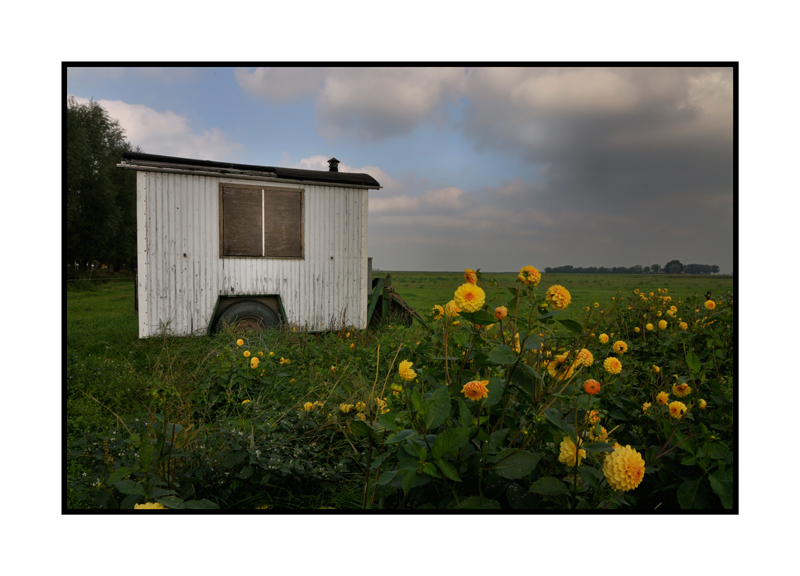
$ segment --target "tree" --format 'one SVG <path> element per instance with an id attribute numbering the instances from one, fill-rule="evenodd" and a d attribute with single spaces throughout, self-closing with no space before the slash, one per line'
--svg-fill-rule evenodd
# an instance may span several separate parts
<path id="1" fill-rule="evenodd" d="M 718 265 L 711 265 L 709 268 L 710 273 L 714 274 L 718 274 L 720 269 Z"/>
<path id="2" fill-rule="evenodd" d="M 643 273 L 645 273 L 649 274 L 651 271 L 651 267 L 649 266 L 645 266 L 642 270 Z"/>
<path id="3" fill-rule="evenodd" d="M 122 266 L 135 266 L 136 254 L 135 174 L 116 167 L 124 151 L 131 149 L 117 120 L 112 119 L 98 103 L 91 101 L 87 104 L 80 104 L 72 96 L 67 101 L 66 128 L 67 150 L 66 165 L 66 220 L 65 265 L 70 266 L 75 262 L 84 265 L 96 260 L 115 268 Z"/>
<path id="4" fill-rule="evenodd" d="M 664 265 L 664 270 L 666 274 L 679 274 L 683 271 L 684 265 L 678 260 L 673 260 Z"/>
<path id="5" fill-rule="evenodd" d="M 653 273 L 657 273 L 659 272 L 661 268 L 659 264 L 652 264 L 651 267 L 650 267 Z"/>

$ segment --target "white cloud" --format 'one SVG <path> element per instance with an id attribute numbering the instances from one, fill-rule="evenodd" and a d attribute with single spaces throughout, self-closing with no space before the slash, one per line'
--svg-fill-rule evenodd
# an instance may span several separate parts
<path id="1" fill-rule="evenodd" d="M 348 132 L 366 139 L 378 139 L 408 133 L 423 121 L 435 119 L 445 103 L 458 96 L 465 78 L 464 69 L 431 67 L 395 68 L 370 67 L 366 68 L 334 67 L 330 68 L 258 68 L 252 71 L 243 68 L 237 69 L 235 75 L 240 87 L 247 93 L 274 103 L 287 102 L 310 94 L 315 97 L 317 126 L 320 132 L 325 138 L 333 138 Z"/>
<path id="2" fill-rule="evenodd" d="M 110 117 L 118 120 L 125 132 L 126 139 L 134 146 L 138 146 L 146 153 L 203 159 L 224 160 L 231 160 L 238 149 L 242 148 L 241 144 L 231 140 L 230 136 L 218 128 L 195 130 L 186 116 L 170 111 L 160 112 L 143 105 L 131 104 L 118 100 L 98 100 L 97 102 L 107 111 Z M 78 102 L 84 104 L 88 103 L 87 99 L 75 97 Z"/>
<path id="3" fill-rule="evenodd" d="M 235 73 L 235 78 L 241 88 L 252 96 L 264 98 L 273 103 L 280 103 L 295 100 L 304 96 L 316 94 L 322 83 L 325 70 L 321 68 L 262 67 L 251 71 L 245 68 L 236 68 Z"/>

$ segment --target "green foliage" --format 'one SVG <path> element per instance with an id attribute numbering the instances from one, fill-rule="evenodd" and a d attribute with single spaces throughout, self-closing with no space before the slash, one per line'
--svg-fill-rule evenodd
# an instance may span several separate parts
<path id="1" fill-rule="evenodd" d="M 68 293 L 68 350 L 67 354 L 68 504 L 70 508 L 129 508 L 144 502 L 157 502 L 169 508 L 237 508 L 510 509 L 732 510 L 736 508 L 733 363 L 734 307 L 731 295 L 717 296 L 714 310 L 706 310 L 701 299 L 684 299 L 670 292 L 619 294 L 598 306 L 574 311 L 568 323 L 543 304 L 544 286 L 489 294 L 483 313 L 440 320 L 409 328 L 385 325 L 375 330 L 311 334 L 288 331 L 137 341 L 129 287 L 105 286 L 96 291 Z M 630 491 L 615 490 L 602 466 L 616 444 L 633 447 L 645 461 L 644 479 Z M 679 420 L 655 400 L 660 391 L 685 404 L 686 411 Z M 464 385 L 473 381 L 485 383 L 487 395 L 473 399 L 464 394 Z M 407 383 L 397 372 L 401 360 L 411 361 L 417 377 Z M 501 322 L 485 322 L 498 304 L 508 305 L 510 315 Z M 616 356 L 623 365 L 619 375 L 605 372 L 603 360 Z M 602 384 L 598 395 L 586 394 L 582 383 L 591 377 Z M 594 358 L 588 365 L 576 365 L 577 353 L 586 348 Z M 668 327 L 647 332 L 643 324 L 664 319 Z M 577 462 L 568 452 L 578 442 L 583 452 Z M 613 351 L 619 340 L 628 344 L 625 352 Z M 605 344 L 597 336 L 610 335 Z"/>
<path id="2" fill-rule="evenodd" d="M 68 98 L 66 114 L 66 216 L 64 264 L 70 268 L 76 261 L 83 267 L 96 260 L 117 269 L 121 266 L 135 267 L 136 256 L 135 173 L 116 168 L 124 151 L 131 149 L 117 120 L 112 119 L 98 103 L 79 104 L 72 96 Z"/>

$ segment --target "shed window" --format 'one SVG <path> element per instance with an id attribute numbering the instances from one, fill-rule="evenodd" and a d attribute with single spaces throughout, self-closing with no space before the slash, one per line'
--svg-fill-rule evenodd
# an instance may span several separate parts
<path id="1" fill-rule="evenodd" d="M 220 184 L 220 257 L 303 258 L 303 233 L 304 226 L 303 197 L 305 192 L 301 189 L 279 188 Z"/>

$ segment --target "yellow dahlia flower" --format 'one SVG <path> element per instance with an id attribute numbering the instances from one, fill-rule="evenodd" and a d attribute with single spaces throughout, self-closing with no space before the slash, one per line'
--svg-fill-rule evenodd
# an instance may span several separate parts
<path id="1" fill-rule="evenodd" d="M 669 396 L 667 392 L 663 391 L 662 391 L 656 396 L 656 400 L 658 404 L 663 406 L 667 405 Z"/>
<path id="2" fill-rule="evenodd" d="M 558 380 L 563 380 L 568 379 L 573 376 L 575 364 L 571 364 L 567 362 L 568 353 L 558 355 L 548 364 L 547 368 L 550 375 Z"/>
<path id="3" fill-rule="evenodd" d="M 621 354 L 626 352 L 628 348 L 627 344 L 623 341 L 618 341 L 613 344 L 612 349 L 615 353 Z"/>
<path id="4" fill-rule="evenodd" d="M 465 269 L 465 281 L 470 284 L 476 284 L 477 282 L 477 276 L 474 270 L 469 269 Z"/>
<path id="5" fill-rule="evenodd" d="M 586 451 L 583 449 L 576 450 L 576 446 L 569 436 L 565 436 L 560 445 L 559 461 L 566 464 L 571 467 L 575 467 L 577 458 L 577 465 L 580 465 L 580 461 L 586 457 Z M 579 446 L 583 443 L 579 440 Z"/>
<path id="6" fill-rule="evenodd" d="M 252 357 L 250 361 L 250 365 L 251 369 L 256 369 L 258 366 L 260 361 L 258 357 Z"/>
<path id="7" fill-rule="evenodd" d="M 698 402 L 698 405 L 700 409 L 706 409 L 707 405 L 707 403 L 704 399 L 700 399 Z"/>
<path id="8" fill-rule="evenodd" d="M 519 336 L 519 333 L 516 333 L 514 337 L 514 342 L 510 344 L 512 348 L 518 354 L 522 353 L 521 352 L 521 348 Z"/>
<path id="9" fill-rule="evenodd" d="M 449 319 L 459 315 L 460 309 L 454 300 L 450 300 L 445 306 L 445 313 Z"/>
<path id="10" fill-rule="evenodd" d="M 610 486 L 614 489 L 620 491 L 627 491 L 635 489 L 643 479 L 645 471 L 645 462 L 639 453 L 629 445 L 623 447 L 618 444 L 614 446 L 614 451 L 605 457 L 603 467 L 603 472 Z"/>
<path id="11" fill-rule="evenodd" d="M 685 404 L 679 401 L 674 401 L 669 404 L 669 411 L 671 416 L 676 419 L 680 419 L 685 412 L 686 412 L 687 408 Z"/>
<path id="12" fill-rule="evenodd" d="M 712 300 L 707 300 L 704 304 L 705 308 L 710 311 L 715 309 L 716 305 L 716 303 Z"/>
<path id="13" fill-rule="evenodd" d="M 621 372 L 622 366 L 621 362 L 616 358 L 610 357 L 605 360 L 603 366 L 604 364 L 604 369 L 608 372 L 612 374 L 618 374 Z"/>
<path id="14" fill-rule="evenodd" d="M 595 435 L 593 429 L 589 431 L 590 439 L 593 441 L 606 442 L 608 439 L 608 433 L 605 428 L 601 426 L 601 430 L 599 435 Z"/>
<path id="15" fill-rule="evenodd" d="M 462 393 L 469 399 L 476 401 L 482 398 L 488 398 L 488 389 L 487 387 L 489 380 L 484 381 L 472 381 L 465 384 L 462 389 Z"/>
<path id="16" fill-rule="evenodd" d="M 366 409 L 366 404 L 363 402 L 360 402 L 356 403 L 355 407 L 358 412 L 364 412 Z"/>
<path id="17" fill-rule="evenodd" d="M 169 509 L 160 503 L 156 502 L 152 503 L 151 502 L 147 502 L 142 504 L 135 504 L 133 509 Z"/>
<path id="18" fill-rule="evenodd" d="M 668 324 L 665 320 L 661 320 L 658 322 L 658 326 L 660 330 L 665 330 L 667 327 Z"/>
<path id="19" fill-rule="evenodd" d="M 571 295 L 563 286 L 557 285 L 553 285 L 547 291 L 545 297 L 546 300 L 554 310 L 563 310 L 568 306 L 571 301 Z"/>
<path id="20" fill-rule="evenodd" d="M 311 402 L 305 402 L 303 406 L 303 410 L 309 412 L 313 410 L 315 406 L 315 404 Z"/>
<path id="21" fill-rule="evenodd" d="M 366 420 L 366 415 L 363 413 L 357 413 L 356 417 L 357 417 L 363 421 Z"/>
<path id="22" fill-rule="evenodd" d="M 598 338 L 601 343 L 601 344 L 605 344 L 609 341 L 609 337 L 607 334 L 603 333 L 598 337 Z"/>
<path id="23" fill-rule="evenodd" d="M 518 275 L 518 280 L 525 285 L 529 285 L 534 286 L 538 285 L 541 279 L 541 275 L 539 271 L 532 266 L 524 266 L 520 271 Z"/>
<path id="24" fill-rule="evenodd" d="M 594 361 L 592 353 L 588 350 L 584 348 L 579 351 L 576 357 L 576 364 L 586 367 L 591 367 Z"/>
<path id="25" fill-rule="evenodd" d="M 673 306 L 670 306 L 670 312 L 671 310 L 674 314 L 675 313 L 679 310 L 678 309 L 675 305 L 671 305 Z"/>
<path id="26" fill-rule="evenodd" d="M 653 365 L 652 368 L 653 372 L 657 374 L 661 371 L 659 367 L 655 365 Z"/>
<path id="27" fill-rule="evenodd" d="M 633 290 L 634 294 L 637 294 L 638 295 L 640 291 L 639 290 L 638 288 Z"/>
<path id="28" fill-rule="evenodd" d="M 680 329 L 685 331 L 686 330 L 688 329 L 688 324 L 685 322 L 680 322 L 679 325 Z"/>
<path id="29" fill-rule="evenodd" d="M 416 377 L 416 372 L 410 367 L 414 364 L 411 361 L 405 360 L 400 363 L 398 372 L 399 370 L 400 377 L 404 380 L 409 382 L 414 380 Z"/>
<path id="30" fill-rule="evenodd" d="M 248 399 L 244 399 L 246 400 L 243 400 L 241 404 L 243 405 L 247 403 L 248 403 L 252 402 Z"/>
<path id="31" fill-rule="evenodd" d="M 672 393 L 676 396 L 682 398 L 690 394 L 692 389 L 688 384 L 684 383 L 674 384 L 672 387 Z"/>
<path id="32" fill-rule="evenodd" d="M 350 412 L 354 407 L 354 404 L 349 404 L 343 403 L 339 405 L 340 412 L 345 413 L 345 414 Z"/>
<path id="33" fill-rule="evenodd" d="M 244 351 L 243 354 L 245 358 L 249 357 L 251 355 L 250 351 Z"/>
<path id="34" fill-rule="evenodd" d="M 275 355 L 275 353 L 274 352 L 270 352 L 269 355 L 269 357 L 274 357 Z"/>
<path id="35" fill-rule="evenodd" d="M 237 346 L 242 346 L 244 343 L 245 342 L 241 339 L 238 339 L 236 342 Z"/>
<path id="36" fill-rule="evenodd" d="M 653 324 L 651 323 L 647 323 L 645 327 L 648 331 L 652 331 L 653 329 Z"/>
<path id="37" fill-rule="evenodd" d="M 504 306 L 495 307 L 494 314 L 498 320 L 502 320 L 506 318 L 507 314 L 507 308 Z"/>
<path id="38" fill-rule="evenodd" d="M 482 308 L 485 302 L 485 293 L 483 289 L 474 284 L 469 283 L 465 283 L 456 290 L 454 296 L 454 301 L 459 308 L 463 311 L 471 313 L 475 312 Z"/>
<path id="39" fill-rule="evenodd" d="M 599 393 L 600 389 L 600 383 L 593 379 L 589 379 L 584 382 L 584 389 L 587 394 L 591 395 L 595 395 Z"/>
<path id="40" fill-rule="evenodd" d="M 434 316 L 434 320 L 440 320 L 444 313 L 444 309 L 440 304 L 439 306 L 438 304 L 433 306 L 432 312 Z"/>
<path id="41" fill-rule="evenodd" d="M 642 408 L 644 413 L 647 414 L 651 406 L 651 403 L 649 402 L 645 402 Z"/>
<path id="42" fill-rule="evenodd" d="M 593 425 L 597 423 L 599 420 L 599 415 L 597 411 L 593 410 L 585 412 L 585 418 L 584 416 L 585 421 Z"/>
<path id="43" fill-rule="evenodd" d="M 639 333 L 640 332 L 640 328 L 639 327 L 635 327 L 634 330 L 635 333 Z"/>

